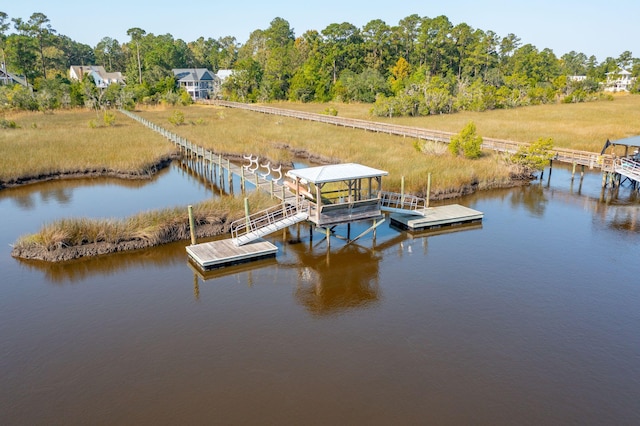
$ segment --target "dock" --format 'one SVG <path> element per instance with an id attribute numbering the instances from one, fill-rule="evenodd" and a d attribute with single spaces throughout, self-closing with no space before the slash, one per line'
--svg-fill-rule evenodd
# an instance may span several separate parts
<path id="1" fill-rule="evenodd" d="M 187 246 L 186 249 L 188 256 L 199 266 L 203 269 L 207 270 L 224 266 L 234 265 L 258 259 L 275 256 L 278 250 L 275 245 L 262 239 L 258 239 L 246 244 L 238 246 L 234 243 L 232 239 L 225 239 L 210 242 Z"/>
<path id="2" fill-rule="evenodd" d="M 483 218 L 483 213 L 479 211 L 463 206 L 456 204 L 442 206 L 419 209 L 406 213 L 392 213 L 390 216 L 391 224 L 403 229 L 411 231 L 418 231 L 428 229 L 434 229 L 447 226 L 453 226 L 471 223 L 481 222 Z"/>

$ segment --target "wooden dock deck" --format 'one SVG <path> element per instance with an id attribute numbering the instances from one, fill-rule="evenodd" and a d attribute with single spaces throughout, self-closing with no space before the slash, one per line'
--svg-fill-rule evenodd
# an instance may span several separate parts
<path id="1" fill-rule="evenodd" d="M 450 226 L 477 222 L 481 222 L 483 218 L 483 213 L 479 211 L 463 206 L 456 204 L 434 207 L 421 209 L 406 213 L 394 213 L 390 215 L 391 223 L 399 228 L 413 231 L 438 228 L 445 226 Z"/>
<path id="2" fill-rule="evenodd" d="M 232 239 L 225 239 L 210 242 L 187 246 L 186 249 L 188 255 L 202 270 L 207 270 L 224 266 L 228 266 L 266 257 L 275 256 L 278 249 L 275 245 L 267 241 L 261 239 L 239 246 L 234 243 Z"/>

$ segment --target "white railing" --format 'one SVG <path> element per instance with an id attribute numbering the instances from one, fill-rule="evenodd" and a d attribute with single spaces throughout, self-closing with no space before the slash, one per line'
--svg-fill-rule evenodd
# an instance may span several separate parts
<path id="1" fill-rule="evenodd" d="M 614 168 L 615 172 L 625 176 L 636 181 L 640 182 L 640 163 L 629 158 L 618 158 L 614 160 Z"/>
<path id="2" fill-rule="evenodd" d="M 243 236 L 257 231 L 270 225 L 274 225 L 301 212 L 308 211 L 308 204 L 302 201 L 299 208 L 293 203 L 284 203 L 280 205 L 269 208 L 253 214 L 247 217 L 232 222 L 230 226 L 232 238 L 237 240 Z"/>
<path id="3" fill-rule="evenodd" d="M 409 210 L 415 210 L 426 207 L 426 199 L 407 194 L 403 194 L 390 192 L 381 192 L 381 206 L 384 210 L 384 208 L 398 209 Z"/>

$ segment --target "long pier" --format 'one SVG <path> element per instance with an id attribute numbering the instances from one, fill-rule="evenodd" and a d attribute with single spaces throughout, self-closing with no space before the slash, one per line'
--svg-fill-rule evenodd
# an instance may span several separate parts
<path id="1" fill-rule="evenodd" d="M 283 180 L 270 179 L 268 175 L 257 172 L 259 168 L 250 168 L 243 166 L 238 166 L 220 154 L 193 143 L 186 139 L 132 112 L 121 109 L 120 112 L 137 121 L 160 134 L 176 145 L 185 158 L 198 160 L 202 161 L 200 173 L 204 176 L 210 177 L 212 181 L 217 179 L 220 184 L 224 184 L 225 176 L 231 189 L 234 175 L 240 178 L 241 191 L 245 190 L 247 184 L 253 185 L 256 189 L 267 193 L 283 202 L 295 201 L 295 196 L 285 184 Z"/>
<path id="2" fill-rule="evenodd" d="M 240 109 L 298 119 L 312 121 L 368 131 L 408 137 L 416 139 L 439 142 L 448 144 L 455 133 L 401 125 L 327 115 L 251 104 L 219 100 L 213 100 L 211 104 L 226 107 Z M 559 148 L 552 149 L 554 156 L 553 161 L 558 161 L 592 168 L 603 167 L 611 162 L 610 156 L 592 152 Z M 516 153 L 520 148 L 530 146 L 529 143 L 493 138 L 483 137 L 482 149 L 512 154 Z"/>

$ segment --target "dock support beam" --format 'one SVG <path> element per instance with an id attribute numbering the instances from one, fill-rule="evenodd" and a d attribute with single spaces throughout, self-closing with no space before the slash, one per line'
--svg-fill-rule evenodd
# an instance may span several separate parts
<path id="1" fill-rule="evenodd" d="M 191 244 L 194 245 L 196 244 L 195 228 L 195 224 L 192 205 L 188 205 L 188 213 L 190 230 Z"/>

